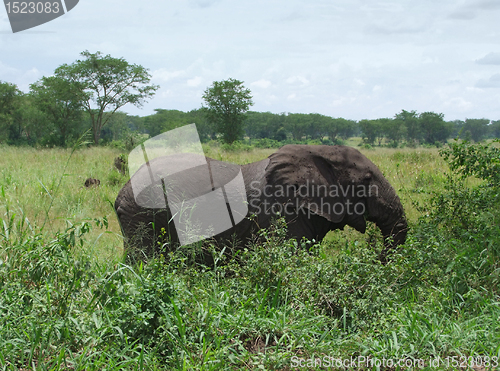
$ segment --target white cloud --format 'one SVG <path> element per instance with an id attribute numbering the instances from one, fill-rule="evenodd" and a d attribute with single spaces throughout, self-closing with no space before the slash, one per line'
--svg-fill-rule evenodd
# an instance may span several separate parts
<path id="1" fill-rule="evenodd" d="M 216 2 L 217 4 L 218 0 L 191 0 L 190 2 L 193 7 L 203 8 L 207 8 L 213 6 Z"/>
<path id="2" fill-rule="evenodd" d="M 203 79 L 201 77 L 197 76 L 195 77 L 187 80 L 187 85 L 191 87 L 197 87 L 201 85 L 203 81 Z"/>
<path id="3" fill-rule="evenodd" d="M 5 64 L 0 61 L 0 76 L 2 76 L 4 78 L 12 76 L 20 73 L 21 72 L 17 69 L 12 67 Z"/>
<path id="4" fill-rule="evenodd" d="M 485 11 L 500 9 L 500 3 L 496 0 L 476 0 L 472 2 L 470 6 L 473 7 L 477 8 L 481 10 L 487 10 Z"/>
<path id="5" fill-rule="evenodd" d="M 0 62 L 0 81 L 4 82 L 8 82 L 16 84 L 18 88 L 22 91 L 27 92 L 29 91 L 29 85 L 37 81 L 43 76 L 42 72 L 35 67 L 28 68 L 23 70 L 11 67 Z"/>
<path id="6" fill-rule="evenodd" d="M 297 75 L 293 76 L 290 76 L 290 77 L 286 79 L 286 83 L 291 84 L 298 84 L 307 85 L 311 82 L 308 79 L 303 76 Z"/>
<path id="7" fill-rule="evenodd" d="M 174 92 L 171 90 L 163 90 L 159 92 L 160 97 L 165 98 L 170 98 L 174 96 Z"/>
<path id="8" fill-rule="evenodd" d="M 469 0 L 451 12 L 447 17 L 451 19 L 464 20 L 472 20 L 476 18 L 480 13 L 485 11 L 488 12 L 500 9 L 500 2 L 497 0 Z"/>
<path id="9" fill-rule="evenodd" d="M 455 97 L 444 102 L 444 106 L 450 109 L 452 109 L 461 112 L 466 112 L 470 110 L 473 106 L 472 102 L 468 101 L 465 99 L 461 97 Z"/>
<path id="10" fill-rule="evenodd" d="M 388 23 L 386 22 L 382 23 L 378 23 L 370 25 L 365 28 L 365 32 L 370 34 L 375 33 L 388 35 L 399 34 L 411 34 L 423 32 L 428 30 L 428 23 L 422 23 L 414 22 L 406 20 L 400 23 L 396 22 Z"/>
<path id="11" fill-rule="evenodd" d="M 153 79 L 158 80 L 165 82 L 178 78 L 183 77 L 186 73 L 184 70 L 170 71 L 164 68 L 160 68 L 160 69 L 153 71 L 152 74 Z"/>
<path id="12" fill-rule="evenodd" d="M 461 9 L 454 11 L 448 15 L 448 18 L 452 19 L 461 20 L 471 20 L 475 18 L 476 18 L 476 12 L 472 10 L 468 9 Z"/>
<path id="13" fill-rule="evenodd" d="M 0 12 L 0 30 L 9 30 L 11 29 L 8 18 L 7 13 Z"/>
<path id="14" fill-rule="evenodd" d="M 253 88 L 254 87 L 265 89 L 269 88 L 272 84 L 271 81 L 265 79 L 262 79 L 255 81 L 250 84 Z"/>
<path id="15" fill-rule="evenodd" d="M 362 79 L 356 78 L 353 80 L 356 85 L 360 86 L 364 86 L 365 84 L 365 83 Z"/>
<path id="16" fill-rule="evenodd" d="M 490 65 L 500 65 L 500 53 L 496 53 L 492 52 L 481 58 L 475 61 L 479 64 Z"/>
<path id="17" fill-rule="evenodd" d="M 500 88 L 500 73 L 498 73 L 491 76 L 487 79 L 482 79 L 478 80 L 475 86 L 479 88 Z"/>
<path id="18" fill-rule="evenodd" d="M 352 104 L 356 99 L 352 97 L 341 97 L 333 100 L 331 104 L 334 107 L 340 107 Z"/>

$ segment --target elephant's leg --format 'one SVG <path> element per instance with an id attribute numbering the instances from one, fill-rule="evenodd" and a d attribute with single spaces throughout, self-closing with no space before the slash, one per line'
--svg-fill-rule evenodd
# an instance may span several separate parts
<path id="1" fill-rule="evenodd" d="M 162 209 L 157 210 L 141 208 L 134 212 L 130 212 L 123 208 L 118 208 L 117 212 L 120 222 L 124 237 L 124 244 L 127 255 L 128 262 L 133 263 L 138 260 L 145 261 L 150 258 L 154 257 L 157 252 L 164 252 L 172 247 L 178 240 L 174 226 L 167 224 L 171 214 L 166 210 Z"/>
<path id="2" fill-rule="evenodd" d="M 330 230 L 344 227 L 345 223 L 339 223 L 335 224 L 316 214 L 305 211 L 292 217 L 287 217 L 288 235 L 294 238 L 300 239 L 303 237 L 310 241 L 314 240 L 319 243 Z"/>

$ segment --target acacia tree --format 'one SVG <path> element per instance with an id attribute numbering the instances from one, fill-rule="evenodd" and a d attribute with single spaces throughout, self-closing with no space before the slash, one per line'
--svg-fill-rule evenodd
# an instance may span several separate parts
<path id="1" fill-rule="evenodd" d="M 245 114 L 253 103 L 250 90 L 245 88 L 242 81 L 230 78 L 231 79 L 220 81 L 214 81 L 211 87 L 207 88 L 204 92 L 203 98 L 208 107 L 206 109 L 206 113 L 208 121 L 214 124 L 216 131 L 222 135 L 222 140 L 226 143 L 232 143 L 242 137 L 244 132 L 244 126 Z"/>
<path id="2" fill-rule="evenodd" d="M 140 65 L 131 64 L 122 58 L 114 58 L 109 55 L 104 56 L 100 51 L 93 54 L 88 51 L 80 53 L 85 59 L 77 61 L 69 65 L 65 64 L 56 69 L 55 76 L 65 79 L 80 86 L 81 90 L 79 96 L 84 108 L 90 115 L 93 131 L 94 143 L 98 144 L 102 129 L 110 119 L 111 115 L 123 106 L 129 103 L 140 108 L 146 99 L 151 98 L 159 87 L 158 85 L 149 85 L 151 77 L 147 69 Z"/>

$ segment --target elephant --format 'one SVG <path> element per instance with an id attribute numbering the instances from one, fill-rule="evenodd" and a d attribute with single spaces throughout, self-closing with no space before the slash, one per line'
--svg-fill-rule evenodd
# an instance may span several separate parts
<path id="1" fill-rule="evenodd" d="M 229 229 L 214 235 L 215 242 L 223 244 L 236 238 L 237 246 L 242 247 L 248 242 L 259 228 L 268 228 L 277 215 L 284 217 L 287 225 L 287 237 L 294 238 L 321 241 L 330 230 L 343 229 L 347 224 L 363 234 L 366 230 L 366 221 L 374 222 L 381 231 L 385 246 L 378 257 L 384 265 L 387 261 L 389 251 L 405 242 L 408 226 L 403 207 L 396 192 L 375 164 L 354 148 L 346 146 L 310 145 L 285 145 L 265 159 L 241 166 L 203 157 L 211 170 L 212 183 L 203 181 L 198 170 L 186 171 L 176 178 L 177 188 L 182 192 L 184 199 L 206 194 L 236 178 L 238 174 L 242 175 L 246 200 L 246 207 L 241 215 Z M 139 199 L 161 197 L 157 191 L 151 192 L 155 186 L 159 190 L 160 180 L 145 183 L 140 191 L 134 189 L 133 184 L 148 178 L 152 168 L 186 168 L 185 164 L 197 160 L 194 154 L 178 154 L 153 159 L 142 166 L 119 192 L 114 206 L 123 232 L 126 252 L 134 247 L 147 257 L 156 253 L 166 235 L 170 244 L 178 243 L 180 236 L 174 227 L 170 193 L 164 207 L 153 209 Z M 230 206 L 226 198 L 228 210 Z"/>

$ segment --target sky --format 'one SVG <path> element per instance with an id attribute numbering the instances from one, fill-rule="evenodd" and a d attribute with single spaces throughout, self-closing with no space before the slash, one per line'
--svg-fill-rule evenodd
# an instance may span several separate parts
<path id="1" fill-rule="evenodd" d="M 149 115 L 159 108 L 187 111 L 201 107 L 203 91 L 214 82 L 230 78 L 241 80 L 253 95 L 252 111 L 315 113 L 355 120 L 391 117 L 402 110 L 430 111 L 444 114 L 446 120 L 473 118 L 500 120 L 500 0 L 404 0 L 390 1 L 348 0 L 260 0 L 246 1 L 224 0 L 173 0 L 167 1 L 119 0 L 81 0 L 70 12 L 50 22 L 28 30 L 12 33 L 5 8 L 0 8 L 0 80 L 16 84 L 22 91 L 27 92 L 30 84 L 45 76 L 50 76 L 60 64 L 75 62 L 82 51 L 101 52 L 148 68 L 154 83 L 161 86 L 154 97 L 139 108 L 128 105 L 120 110 L 133 115 Z"/>

